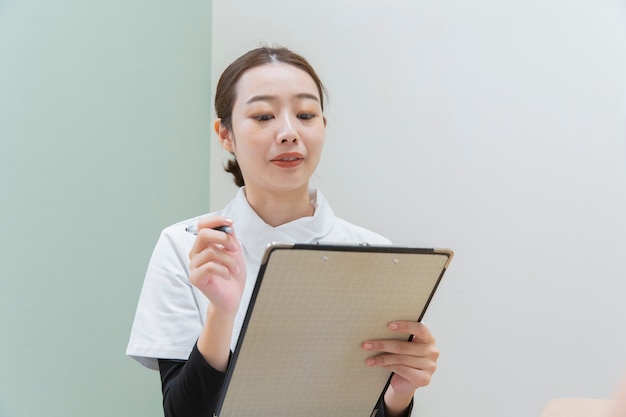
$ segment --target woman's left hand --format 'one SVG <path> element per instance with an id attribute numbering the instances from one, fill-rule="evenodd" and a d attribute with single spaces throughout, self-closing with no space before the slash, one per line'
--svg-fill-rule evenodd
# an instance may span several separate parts
<path id="1" fill-rule="evenodd" d="M 428 385 L 436 369 L 439 352 L 434 338 L 427 327 L 422 323 L 411 321 L 394 321 L 388 325 L 389 330 L 397 333 L 407 335 L 405 340 L 373 340 L 362 342 L 362 348 L 366 351 L 380 352 L 376 355 L 366 359 L 367 366 L 380 366 L 394 373 L 384 397 L 387 415 L 401 415 L 408 407 L 416 389 Z M 407 341 L 411 335 L 413 336 L 411 341 Z"/>

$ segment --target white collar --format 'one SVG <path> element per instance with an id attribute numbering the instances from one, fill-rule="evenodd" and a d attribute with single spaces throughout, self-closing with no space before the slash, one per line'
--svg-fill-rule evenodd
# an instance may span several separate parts
<path id="1" fill-rule="evenodd" d="M 223 215 L 232 219 L 235 231 L 247 254 L 252 262 L 259 264 L 267 245 L 274 242 L 289 243 L 311 243 L 319 241 L 331 232 L 334 220 L 334 214 L 329 204 L 320 191 L 313 189 L 309 190 L 312 204 L 315 208 L 314 215 L 300 218 L 277 227 L 273 227 L 264 222 L 250 206 L 245 195 L 245 187 L 240 187 L 234 199 L 223 209 Z"/>

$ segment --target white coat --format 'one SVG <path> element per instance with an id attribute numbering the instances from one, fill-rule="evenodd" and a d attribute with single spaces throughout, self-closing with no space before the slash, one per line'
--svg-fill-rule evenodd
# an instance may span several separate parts
<path id="1" fill-rule="evenodd" d="M 175 224 L 163 230 L 150 260 L 139 300 L 126 354 L 150 369 L 158 369 L 158 359 L 187 359 L 203 328 L 209 300 L 189 282 L 189 252 L 194 242 L 195 236 L 185 230 L 188 226 L 196 225 L 199 216 Z M 231 350 L 235 347 L 255 283 L 262 258 L 267 245 L 272 242 L 293 243 L 366 243 L 374 245 L 391 244 L 389 240 L 380 235 L 336 217 L 324 196 L 317 190 L 310 190 L 311 204 L 316 208 L 313 216 L 301 218 L 274 228 L 265 223 L 248 204 L 245 194 L 245 187 L 241 187 L 232 201 L 221 211 L 214 213 L 232 219 L 234 228 L 243 248 L 247 270 L 247 279 L 231 342 Z"/>

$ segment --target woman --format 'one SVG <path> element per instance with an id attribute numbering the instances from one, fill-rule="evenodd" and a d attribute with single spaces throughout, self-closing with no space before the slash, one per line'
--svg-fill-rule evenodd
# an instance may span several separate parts
<path id="1" fill-rule="evenodd" d="M 318 165 L 325 137 L 324 87 L 314 70 L 304 58 L 285 48 L 259 48 L 242 55 L 224 71 L 217 86 L 215 104 L 218 119 L 214 126 L 222 147 L 234 155 L 226 169 L 234 175 L 236 184 L 241 187 L 234 199 L 221 211 L 181 222 L 165 229 L 157 244 L 149 265 L 139 302 L 127 353 L 146 366 L 160 370 L 166 416 L 209 416 L 213 413 L 231 353 L 240 331 L 264 249 L 272 241 L 309 243 L 314 242 L 387 244 L 388 240 L 375 233 L 337 218 L 320 191 L 309 189 L 309 180 Z M 365 351 L 382 352 L 368 358 L 363 366 L 381 366 L 395 373 L 378 409 L 378 416 L 409 416 L 415 390 L 428 384 L 435 369 L 438 353 L 433 336 L 423 324 L 409 321 L 398 321 L 389 324 L 389 329 L 405 336 L 414 335 L 412 341 L 394 340 L 367 340 L 361 345 Z M 222 226 L 230 226 L 234 231 L 229 234 L 213 229 Z M 197 237 L 185 231 L 189 226 L 197 226 Z"/>

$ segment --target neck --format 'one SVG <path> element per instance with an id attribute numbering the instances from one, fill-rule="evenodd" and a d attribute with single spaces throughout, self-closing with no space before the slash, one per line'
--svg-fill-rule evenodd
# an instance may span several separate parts
<path id="1" fill-rule="evenodd" d="M 258 193 L 251 189 L 246 188 L 246 197 L 250 205 L 259 216 L 268 224 L 273 227 L 276 227 L 303 217 L 313 216 L 314 212 L 314 208 L 310 202 L 308 186 L 287 192 L 282 191 L 278 192 L 268 192 Z"/>

